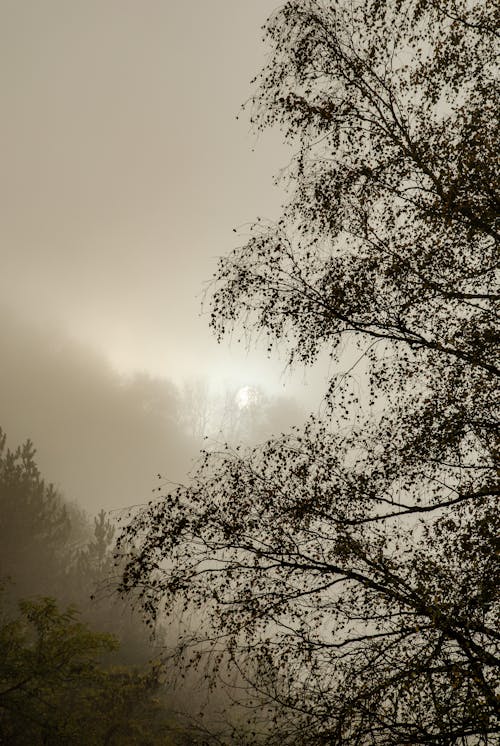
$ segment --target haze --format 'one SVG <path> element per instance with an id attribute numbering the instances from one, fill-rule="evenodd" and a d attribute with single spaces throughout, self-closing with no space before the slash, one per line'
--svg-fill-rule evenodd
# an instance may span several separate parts
<path id="1" fill-rule="evenodd" d="M 282 196 L 271 178 L 290 157 L 277 132 L 258 138 L 250 132 L 248 117 L 235 118 L 252 89 L 250 81 L 265 61 L 260 26 L 275 7 L 273 0 L 196 2 L 107 0 L 65 1 L 4 0 L 0 5 L 0 83 L 2 91 L 0 205 L 1 388 L 0 422 L 12 447 L 29 436 L 36 443 L 41 468 L 67 495 L 94 509 L 125 504 L 149 488 L 155 474 L 165 468 L 172 478 L 181 478 L 195 452 L 178 431 L 178 395 L 186 380 L 204 379 L 210 391 L 256 386 L 270 395 L 298 394 L 303 380 L 283 377 L 283 361 L 269 361 L 261 351 L 217 345 L 200 310 L 203 287 L 215 269 L 217 257 L 234 247 L 234 229 L 261 215 L 276 216 Z"/>

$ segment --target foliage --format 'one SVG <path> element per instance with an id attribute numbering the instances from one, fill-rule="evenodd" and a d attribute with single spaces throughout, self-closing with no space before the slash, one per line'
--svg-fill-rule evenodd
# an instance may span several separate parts
<path id="1" fill-rule="evenodd" d="M 110 519 L 103 509 L 94 519 L 93 536 L 77 553 L 67 575 L 68 581 L 73 586 L 73 601 L 78 601 L 82 608 L 84 617 L 89 623 L 118 637 L 121 645 L 116 657 L 122 665 L 144 665 L 155 652 L 151 644 L 151 635 L 139 614 L 135 613 L 129 602 L 124 602 L 115 592 L 119 576 L 114 560 L 115 536 L 116 525 Z"/>
<path id="2" fill-rule="evenodd" d="M 181 729 L 171 714 L 172 695 L 166 686 L 164 665 L 147 663 L 154 651 L 143 621 L 113 593 L 113 555 L 115 527 L 103 511 L 94 519 L 93 534 L 87 516 L 63 499 L 53 486 L 44 482 L 36 463 L 36 452 L 30 440 L 14 450 L 6 449 L 6 438 L 2 431 L 0 435 L 0 563 L 5 589 L 1 596 L 0 627 L 0 742 L 15 746 L 43 744 L 186 744 L 196 742 L 185 728 Z M 63 612 L 57 607 L 69 600 L 82 606 L 85 620 L 104 632 L 94 632 L 78 620 L 75 604 Z M 50 592 L 59 600 L 47 597 L 19 601 L 21 593 Z"/>
<path id="3" fill-rule="evenodd" d="M 112 556 L 113 539 L 115 532 L 115 528 L 106 515 L 105 511 L 101 510 L 98 515 L 94 518 L 94 537 L 80 553 L 78 557 L 78 563 L 81 573 L 89 577 L 94 584 L 110 573 L 113 567 Z"/>
<path id="4" fill-rule="evenodd" d="M 223 662 L 234 666 L 249 686 L 245 702 L 251 730 L 229 737 L 230 741 L 301 744 L 500 744 L 499 700 L 500 682 L 498 499 L 498 288 L 498 91 L 496 86 L 499 6 L 474 0 L 288 0 L 265 25 L 272 50 L 250 106 L 256 127 L 279 124 L 298 152 L 284 175 L 290 186 L 290 200 L 276 224 L 257 221 L 249 241 L 221 260 L 214 284 L 212 325 L 220 338 L 237 323 L 288 349 L 290 360 L 311 364 L 325 348 L 336 362 L 345 345 L 356 346 L 368 372 L 360 395 L 348 371 L 331 376 L 323 413 L 283 437 L 251 449 L 205 454 L 191 483 L 138 512 L 121 537 L 129 552 L 121 590 L 141 592 L 145 613 L 197 611 L 203 614 L 187 661 L 198 662 L 210 642 L 214 681 Z"/>
<path id="5" fill-rule="evenodd" d="M 6 449 L 6 436 L 0 428 L 0 576 L 14 578 L 20 594 L 54 591 L 55 586 L 60 582 L 64 573 L 66 548 L 72 531 L 67 509 L 61 497 L 53 485 L 45 482 L 36 464 L 34 446 L 30 440 L 13 450 Z M 36 555 L 36 562 L 31 561 Z"/>
<path id="6" fill-rule="evenodd" d="M 113 557 L 115 528 L 103 510 L 94 519 L 93 531 L 88 517 L 74 505 L 67 503 L 52 484 L 48 484 L 42 477 L 36 462 L 36 450 L 30 440 L 13 450 L 6 448 L 6 435 L 0 429 L 0 582 L 8 580 L 4 602 L 15 609 L 17 600 L 25 596 L 50 594 L 62 604 L 76 604 L 82 609 L 85 620 L 100 629 L 116 634 L 120 640 L 119 652 L 115 655 L 121 663 L 140 665 L 146 663 L 152 653 L 149 635 L 141 619 L 112 592 L 117 580 Z"/>
<path id="7" fill-rule="evenodd" d="M 158 697 L 160 684 L 158 668 L 153 667 L 142 673 L 131 669 L 104 668 L 99 664 L 102 654 L 116 649 L 118 643 L 112 636 L 91 631 L 77 620 L 75 608 L 60 612 L 52 599 L 47 598 L 34 601 L 20 601 L 20 617 L 4 621 L 0 627 L 0 741 L 15 746 L 35 746 L 39 744 L 81 744 L 87 746 L 106 744 L 176 744 L 174 726 Z"/>

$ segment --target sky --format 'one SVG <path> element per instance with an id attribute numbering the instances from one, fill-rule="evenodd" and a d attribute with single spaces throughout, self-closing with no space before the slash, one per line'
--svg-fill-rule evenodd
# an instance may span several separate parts
<path id="1" fill-rule="evenodd" d="M 263 214 L 276 217 L 282 197 L 271 178 L 288 157 L 278 132 L 256 139 L 246 118 L 235 120 L 241 105 L 252 91 L 250 80 L 266 59 L 260 26 L 275 6 L 275 1 L 222 0 L 181 3 L 174 0 L 44 0 L 3 0 L 0 4 L 0 82 L 3 100 L 1 201 L 2 249 L 1 296 L 12 313 L 55 325 L 98 350 L 120 371 L 145 370 L 179 380 L 202 367 L 212 377 L 262 376 L 277 367 L 267 367 L 260 356 L 249 359 L 244 351 L 217 347 L 200 312 L 203 289 L 215 269 L 217 258 L 234 247 L 234 229 Z"/>
<path id="2" fill-rule="evenodd" d="M 261 26 L 276 7 L 276 0 L 191 0 L 43 0 L 0 0 L 0 85 L 2 92 L 0 194 L 0 420 L 12 444 L 30 436 L 38 448 L 42 468 L 71 496 L 94 508 L 126 504 L 141 492 L 165 462 L 172 472 L 183 471 L 186 451 L 178 432 L 175 386 L 202 379 L 213 389 L 256 387 L 271 396 L 288 396 L 317 404 L 325 378 L 284 373 L 284 360 L 233 344 L 218 345 L 208 328 L 208 315 L 200 310 L 203 293 L 220 257 L 235 247 L 235 233 L 257 217 L 277 218 L 284 196 L 272 179 L 291 156 L 278 131 L 256 136 L 240 106 L 252 93 L 251 79 L 266 62 Z"/>

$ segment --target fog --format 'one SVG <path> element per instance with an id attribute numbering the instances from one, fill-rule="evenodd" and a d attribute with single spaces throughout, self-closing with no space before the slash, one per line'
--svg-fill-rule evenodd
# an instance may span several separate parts
<path id="1" fill-rule="evenodd" d="M 10 462 L 6 449 L 0 455 L 0 589 L 5 583 L 15 597 L 54 596 L 61 607 L 73 601 L 96 630 L 112 630 L 122 640 L 121 662 L 145 663 L 152 654 L 140 623 L 111 593 L 98 606 L 89 595 L 114 573 L 112 520 L 125 508 L 149 501 L 158 486 L 187 479 L 202 447 L 218 447 L 222 441 L 257 442 L 302 420 L 304 411 L 319 405 L 326 378 L 320 367 L 314 374 L 287 371 L 283 357 L 268 358 L 260 346 L 218 345 L 209 330 L 202 298 L 219 258 L 244 239 L 247 223 L 258 215 L 274 219 L 285 196 L 272 179 L 291 156 L 279 133 L 254 134 L 246 114 L 236 118 L 252 90 L 251 80 L 266 61 L 260 28 L 277 4 L 272 0 L 220 0 L 190 3 L 156 0 L 143 4 L 127 0 L 45 1 L 0 2 L 0 84 L 2 91 L 0 202 L 0 427 L 11 450 L 30 439 L 36 449 L 35 463 Z M 39 485 L 37 466 L 43 479 L 57 487 L 57 497 Z"/>
<path id="2" fill-rule="evenodd" d="M 123 506 L 146 499 L 160 471 L 174 481 L 183 478 L 192 463 L 201 431 L 195 413 L 187 414 L 194 384 L 211 397 L 211 434 L 223 426 L 236 436 L 235 426 L 216 409 L 231 404 L 236 389 L 252 386 L 270 400 L 282 397 L 318 406 L 325 378 L 285 372 L 283 358 L 269 359 L 262 349 L 215 343 L 200 304 L 219 257 L 245 237 L 245 224 L 257 216 L 276 217 L 284 195 L 272 178 L 291 156 L 278 132 L 257 136 L 250 128 L 248 113 L 236 118 L 252 90 L 251 79 L 265 62 L 260 26 L 275 8 L 274 0 L 179 3 L 166 0 L 140 5 L 133 2 L 73 2 L 25 0 L 0 4 L 0 83 L 4 97 L 0 133 L 4 144 L 0 182 L 0 291 L 1 311 L 0 422 L 13 446 L 29 437 L 34 441 L 43 473 L 91 512 Z M 269 409 L 259 436 L 274 430 Z M 291 419 L 275 409 L 277 430 Z M 235 238 L 235 225 L 244 236 Z"/>
<path id="3" fill-rule="evenodd" d="M 113 556 L 117 519 L 127 515 L 127 508 L 148 502 L 161 484 L 162 491 L 169 488 L 169 482 L 186 481 L 199 456 L 200 447 L 220 447 L 221 440 L 249 443 L 261 440 L 302 420 L 304 411 L 295 399 L 281 395 L 270 395 L 258 386 L 211 385 L 207 377 L 193 377 L 179 383 L 147 373 L 119 373 L 102 354 L 58 327 L 17 317 L 6 307 L 0 308 L 0 428 L 7 436 L 7 447 L 13 451 L 29 438 L 36 448 L 35 465 L 18 457 L 12 469 L 7 451 L 0 448 L 0 598 L 2 618 L 15 618 L 18 599 L 27 599 L 51 613 L 40 596 L 54 598 L 61 610 L 74 603 L 81 618 L 97 631 L 113 633 L 121 646 L 110 662 L 132 671 L 146 667 L 152 656 L 165 655 L 165 647 L 177 643 L 177 628 L 160 627 L 154 644 L 129 599 L 121 602 L 116 593 L 118 572 Z M 156 693 L 169 720 L 178 709 L 196 715 L 200 707 L 206 707 L 208 694 L 197 673 L 185 680 L 179 690 L 176 671 L 167 665 L 162 685 Z M 218 691 L 211 697 L 209 711 L 213 713 L 227 700 Z M 135 694 L 138 707 L 146 694 L 140 690 Z M 36 466 L 46 483 L 39 489 Z M 58 705 L 53 711 L 56 719 L 64 716 Z M 57 489 L 53 497 L 47 484 L 52 481 Z M 21 732 L 25 732 L 25 716 L 21 713 Z M 120 722 L 126 723 L 126 714 L 119 714 Z M 73 686 L 82 687 L 77 677 Z M 194 737 L 185 743 L 199 743 Z"/>
<path id="4" fill-rule="evenodd" d="M 125 376 L 114 371 L 104 357 L 81 343 L 71 339 L 59 330 L 16 320 L 4 310 L 0 318 L 0 344 L 3 354 L 0 369 L 0 423 L 12 448 L 30 438 L 36 447 L 39 467 L 46 479 L 53 482 L 68 500 L 75 500 L 90 513 L 121 508 L 147 501 L 159 483 L 156 475 L 161 474 L 163 483 L 183 481 L 195 461 L 200 447 L 210 447 L 222 438 L 256 440 L 282 430 L 302 416 L 299 406 L 291 398 L 259 396 L 249 409 L 241 408 L 235 389 L 213 391 L 203 377 L 180 385 L 144 373 Z"/>
<path id="5" fill-rule="evenodd" d="M 178 381 L 200 372 L 212 378 L 279 377 L 280 365 L 266 362 L 262 354 L 249 359 L 242 350 L 219 348 L 207 330 L 206 318 L 200 318 L 200 301 L 204 283 L 211 278 L 218 257 L 233 248 L 234 229 L 259 215 L 276 216 L 284 194 L 273 186 L 273 176 L 290 157 L 277 132 L 258 138 L 251 132 L 247 115 L 235 120 L 252 89 L 250 82 L 265 60 L 259 28 L 276 4 L 271 0 L 180 3 L 167 0 L 142 4 L 112 0 L 79 2 L 25 0 L 0 4 L 0 85 L 2 89 L 2 171 L 0 175 L 0 296 L 14 314 L 59 327 L 99 352 L 122 372 L 146 371 Z"/>

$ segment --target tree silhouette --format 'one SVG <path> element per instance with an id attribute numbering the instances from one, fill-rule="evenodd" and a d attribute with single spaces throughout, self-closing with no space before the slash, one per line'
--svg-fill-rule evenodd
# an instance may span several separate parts
<path id="1" fill-rule="evenodd" d="M 252 449 L 204 454 L 192 482 L 138 512 L 122 534 L 130 551 L 121 590 L 140 592 L 147 615 L 196 609 L 203 614 L 187 662 L 201 661 L 210 641 L 214 678 L 223 660 L 235 666 L 249 686 L 242 698 L 250 713 L 245 731 L 229 734 L 229 742 L 309 744 L 499 744 L 499 696 L 500 679 L 498 511 L 498 286 L 498 102 L 496 85 L 499 12 L 493 4 L 461 0 L 337 0 L 288 0 L 266 23 L 271 52 L 250 106 L 256 128 L 278 124 L 298 152 L 282 176 L 289 182 L 290 199 L 277 223 L 258 220 L 248 241 L 221 260 L 213 285 L 211 324 L 220 338 L 237 324 L 289 350 L 289 360 L 310 363 L 326 348 L 335 363 L 346 344 L 357 346 L 368 370 L 359 395 L 347 370 L 331 376 L 323 412 L 287 435 Z"/>
<path id="2" fill-rule="evenodd" d="M 64 577 L 69 554 L 67 545 L 71 530 L 69 515 L 62 498 L 53 485 L 48 483 L 42 478 L 35 460 L 36 451 L 30 439 L 14 450 L 6 448 L 6 436 L 0 428 L 0 581 L 9 577 L 15 580 L 15 589 L 18 594 L 54 592 Z"/>

